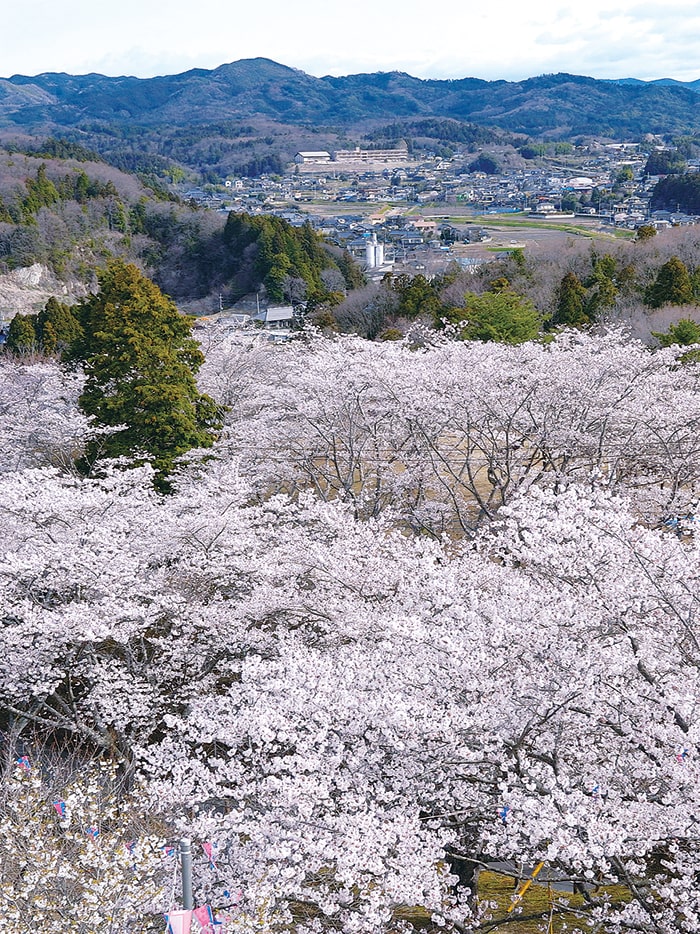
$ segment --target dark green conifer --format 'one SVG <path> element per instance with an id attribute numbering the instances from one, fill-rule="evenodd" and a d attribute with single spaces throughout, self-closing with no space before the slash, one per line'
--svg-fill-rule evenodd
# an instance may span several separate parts
<path id="1" fill-rule="evenodd" d="M 84 332 L 74 345 L 74 356 L 83 361 L 87 381 L 79 403 L 96 425 L 115 429 L 101 440 L 90 445 L 86 455 L 88 465 L 99 458 L 126 458 L 131 463 L 151 462 L 156 469 L 156 484 L 164 491 L 170 489 L 167 478 L 178 458 L 192 448 L 211 446 L 220 427 L 220 411 L 212 399 L 198 391 L 194 376 L 203 361 L 202 351 L 191 335 L 191 323 L 162 292 L 133 265 L 115 259 L 99 277 L 100 291 L 78 306 L 78 316 Z"/>
<path id="2" fill-rule="evenodd" d="M 466 293 L 464 307 L 452 309 L 446 313 L 445 317 L 448 322 L 461 326 L 460 335 L 463 339 L 517 344 L 537 338 L 541 324 L 541 316 L 529 300 L 509 289 L 504 289 L 498 292 Z"/>
<path id="3" fill-rule="evenodd" d="M 80 323 L 70 307 L 60 302 L 53 295 L 48 300 L 43 310 L 38 314 L 36 327 L 37 339 L 44 351 L 48 353 L 61 353 L 71 347 L 81 337 L 81 330 Z"/>
<path id="4" fill-rule="evenodd" d="M 684 263 L 677 256 L 673 256 L 661 266 L 655 280 L 647 289 L 645 295 L 645 301 L 650 307 L 658 308 L 665 304 L 681 305 L 693 303 L 693 288 L 691 278 L 688 270 Z"/>
<path id="5" fill-rule="evenodd" d="M 36 315 L 24 315 L 16 314 L 10 322 L 6 346 L 9 351 L 19 354 L 27 353 L 38 348 L 36 329 Z"/>
<path id="6" fill-rule="evenodd" d="M 562 279 L 557 292 L 557 305 L 551 320 L 551 326 L 558 326 L 580 328 L 590 323 L 590 319 L 586 309 L 586 290 L 576 274 L 569 271 Z"/>

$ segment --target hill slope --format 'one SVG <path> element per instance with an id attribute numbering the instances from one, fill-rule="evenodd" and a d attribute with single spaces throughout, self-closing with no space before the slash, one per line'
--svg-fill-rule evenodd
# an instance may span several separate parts
<path id="1" fill-rule="evenodd" d="M 145 79 L 91 75 L 44 74 L 32 77 L 16 75 L 0 82 L 0 127 L 81 127 L 94 123 L 119 126 L 134 123 L 149 127 L 180 126 L 215 121 L 260 117 L 293 126 L 317 125 L 350 126 L 362 121 L 421 116 L 450 117 L 536 136 L 545 133 L 565 135 L 603 131 L 616 137 L 645 132 L 692 132 L 700 128 L 700 96 L 690 87 L 674 82 L 612 82 L 566 74 L 547 75 L 516 82 L 480 80 L 472 77 L 456 80 L 422 80 L 400 72 L 317 78 L 263 58 L 228 63 L 212 70 L 195 69 L 176 75 Z"/>

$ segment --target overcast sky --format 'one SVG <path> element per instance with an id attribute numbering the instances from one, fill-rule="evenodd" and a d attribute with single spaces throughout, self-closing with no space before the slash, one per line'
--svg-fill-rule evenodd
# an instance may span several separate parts
<path id="1" fill-rule="evenodd" d="M 574 3 L 567 0 L 502 0 L 498 3 L 487 0 L 413 0 L 336 2 L 332 0 L 196 0 L 121 0 L 103 3 L 95 0 L 3 0 L 0 76 L 29 75 L 52 71 L 147 76 L 178 73 L 194 67 L 208 68 L 245 58 L 266 57 L 317 76 L 400 70 L 418 77 L 456 78 L 469 76 L 513 80 L 560 71 L 601 78 L 635 77 L 645 79 L 668 77 L 685 80 L 700 79 L 700 4 L 695 0 L 665 0 L 664 4 L 623 0 L 588 0 Z"/>

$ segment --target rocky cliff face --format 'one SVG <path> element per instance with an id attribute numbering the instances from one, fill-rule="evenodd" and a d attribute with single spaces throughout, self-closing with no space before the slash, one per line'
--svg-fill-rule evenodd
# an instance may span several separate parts
<path id="1" fill-rule="evenodd" d="M 76 281 L 62 282 L 45 265 L 35 264 L 28 267 L 19 268 L 8 273 L 0 275 L 0 322 L 8 323 L 16 314 L 34 314 L 42 309 L 49 297 L 53 296 L 63 303 L 73 304 L 88 293 L 88 288 L 84 283 Z"/>

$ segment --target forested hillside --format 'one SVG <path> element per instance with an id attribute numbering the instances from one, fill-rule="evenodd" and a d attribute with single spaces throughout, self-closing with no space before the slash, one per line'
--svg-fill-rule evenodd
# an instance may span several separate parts
<path id="1" fill-rule="evenodd" d="M 369 120 L 402 117 L 452 117 L 514 131 L 538 134 L 548 130 L 590 133 L 609 126 L 614 133 L 677 132 L 697 125 L 700 99 L 695 91 L 680 84 L 612 82 L 568 74 L 543 75 L 517 82 L 487 81 L 470 77 L 449 80 L 421 79 L 397 72 L 319 78 L 260 57 L 222 65 L 212 70 L 196 69 L 181 74 L 144 79 L 95 75 L 46 74 L 33 77 L 17 75 L 2 81 L 3 95 L 0 112 L 3 124 L 29 127 L 32 123 L 78 127 L 91 121 L 105 125 L 159 126 L 209 123 L 259 115 L 283 124 L 346 126 Z"/>
<path id="2" fill-rule="evenodd" d="M 334 289 L 351 288 L 362 279 L 351 260 L 340 251 L 330 252 L 310 228 L 296 229 L 282 220 L 240 217 L 228 223 L 225 215 L 183 204 L 153 178 L 123 172 L 99 160 L 94 154 L 63 141 L 49 140 L 42 151 L 31 155 L 0 150 L 0 270 L 7 271 L 44 263 L 61 281 L 74 283 L 73 292 L 94 281 L 94 274 L 111 255 L 138 262 L 174 298 L 181 301 L 223 297 L 229 302 L 265 286 L 272 300 L 320 298 Z"/>
<path id="3" fill-rule="evenodd" d="M 455 262 L 438 276 L 396 274 L 349 292 L 343 301 L 326 310 L 324 324 L 370 339 L 400 339 L 423 327 L 448 331 L 466 339 L 496 340 L 514 343 L 550 335 L 562 327 L 586 328 L 614 324 L 623 326 L 640 339 L 653 343 L 651 331 L 664 331 L 681 317 L 698 318 L 700 305 L 700 233 L 692 226 L 656 233 L 653 227 L 642 227 L 634 239 L 562 243 L 558 249 L 516 250 L 481 266 L 477 272 L 465 271 Z"/>
<path id="4" fill-rule="evenodd" d="M 665 210 L 676 211 L 681 210 L 689 214 L 697 214 L 700 210 L 700 175 L 696 173 L 679 173 L 675 172 L 659 180 L 654 190 L 651 205 L 654 210 Z"/>

